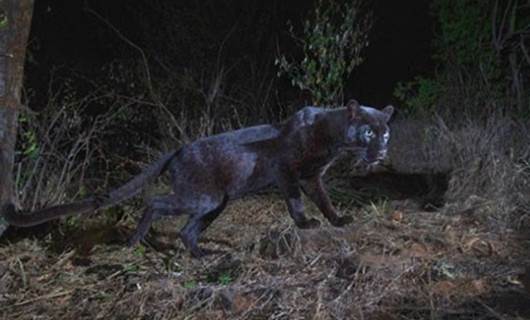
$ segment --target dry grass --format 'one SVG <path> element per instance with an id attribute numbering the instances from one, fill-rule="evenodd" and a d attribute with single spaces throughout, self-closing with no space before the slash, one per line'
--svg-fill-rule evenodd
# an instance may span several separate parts
<path id="1" fill-rule="evenodd" d="M 121 212 L 81 221 L 74 219 L 42 229 L 16 230 L 0 240 L 0 319 L 382 319 L 530 319 L 530 297 L 518 277 L 530 263 L 530 232 L 522 230 L 530 224 L 530 156 L 528 127 L 504 119 L 495 119 L 488 122 L 444 122 L 440 120 L 395 122 L 391 154 L 392 166 L 401 174 L 442 172 L 450 177 L 444 196 L 446 206 L 437 212 L 426 212 L 414 201 L 412 175 L 402 175 L 398 190 L 412 200 L 392 201 L 391 192 L 383 191 L 385 176 L 367 177 L 373 185 L 343 174 L 329 175 L 331 196 L 342 212 L 352 214 L 356 220 L 354 225 L 337 229 L 325 223 L 320 229 L 300 230 L 294 227 L 281 200 L 274 194 L 251 197 L 231 204 L 203 237 L 202 246 L 215 252 L 202 260 L 191 259 L 176 236 L 184 219 L 171 219 L 156 223 L 144 246 L 130 249 L 124 246 L 135 225 L 134 208 L 124 208 L 127 213 L 116 222 Z M 373 204 L 367 201 L 374 192 L 387 193 Z M 309 214 L 319 217 L 317 210 L 308 204 Z M 490 217 L 503 222 L 492 226 Z"/>
<path id="2" fill-rule="evenodd" d="M 106 226 L 101 219 L 86 220 L 83 227 L 64 232 L 64 226 L 54 228 L 51 235 L 29 239 L 9 237 L 0 246 L 0 316 L 4 319 L 323 319 L 520 319 L 530 316 L 530 297 L 516 277 L 530 261 L 528 240 L 513 232 L 494 233 L 471 214 L 446 216 L 440 213 L 420 212 L 385 202 L 369 205 L 359 209 L 345 207 L 341 210 L 355 215 L 356 225 L 341 229 L 325 225 L 319 229 L 303 231 L 293 227 L 282 202 L 274 195 L 249 198 L 232 204 L 206 233 L 202 246 L 218 252 L 200 260 L 191 259 L 176 239 L 176 230 L 183 221 L 176 219 L 160 221 L 148 238 L 148 246 L 130 249 L 123 246 L 132 225 L 126 220 L 114 226 Z M 313 206 L 309 206 L 310 214 L 319 215 Z"/>
<path id="3" fill-rule="evenodd" d="M 518 227 L 521 216 L 530 214 L 530 201 L 528 195 L 530 191 L 530 138 L 528 124 L 520 123 L 504 116 L 490 115 L 487 119 L 469 118 L 452 119 L 448 118 L 409 119 L 399 120 L 393 124 L 392 146 L 390 152 L 391 165 L 399 173 L 443 173 L 449 176 L 448 187 L 444 197 L 447 204 L 445 212 L 449 213 L 475 211 L 481 212 L 484 219 L 488 219 L 495 225 L 502 227 Z"/>

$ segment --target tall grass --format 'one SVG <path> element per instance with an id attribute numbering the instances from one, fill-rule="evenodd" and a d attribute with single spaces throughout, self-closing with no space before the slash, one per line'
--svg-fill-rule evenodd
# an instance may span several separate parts
<path id="1" fill-rule="evenodd" d="M 400 119 L 393 126 L 392 145 L 390 154 L 392 167 L 397 171 L 411 173 L 425 173 L 440 172 L 449 174 L 449 184 L 444 197 L 450 212 L 482 212 L 494 220 L 510 223 L 513 213 L 528 213 L 530 190 L 528 168 L 528 162 L 530 158 L 530 140 L 528 124 L 506 116 L 492 113 L 484 119 L 468 116 L 458 117 L 426 117 L 418 119 Z"/>

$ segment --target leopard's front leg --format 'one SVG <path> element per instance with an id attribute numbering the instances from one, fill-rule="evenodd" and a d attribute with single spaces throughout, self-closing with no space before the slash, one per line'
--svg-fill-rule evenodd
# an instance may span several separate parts
<path id="1" fill-rule="evenodd" d="M 321 175 L 318 175 L 301 181 L 302 189 L 307 195 L 317 206 L 326 218 L 333 226 L 341 227 L 354 221 L 350 215 L 340 216 L 337 214 L 336 210 L 332 204 L 322 182 Z"/>
<path id="2" fill-rule="evenodd" d="M 320 221 L 313 218 L 309 219 L 305 216 L 303 203 L 300 190 L 300 183 L 295 173 L 287 168 L 281 168 L 278 173 L 277 178 L 277 184 L 280 190 L 285 197 L 289 213 L 298 228 L 305 229 L 320 227 Z"/>

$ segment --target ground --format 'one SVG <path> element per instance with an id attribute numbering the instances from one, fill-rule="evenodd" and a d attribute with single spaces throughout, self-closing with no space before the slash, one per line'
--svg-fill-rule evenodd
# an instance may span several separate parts
<path id="1" fill-rule="evenodd" d="M 157 222 L 143 245 L 132 248 L 125 247 L 126 240 L 140 211 L 120 215 L 118 220 L 100 216 L 61 224 L 56 223 L 31 231 L 13 230 L 0 242 L 0 318 L 8 319 L 390 319 L 530 319 L 530 295 L 523 287 L 525 266 L 530 265 L 530 236 L 520 231 L 494 228 L 472 210 L 449 213 L 444 209 L 427 211 L 414 199 L 369 201 L 361 205 L 350 199 L 341 188 L 335 187 L 331 193 L 341 212 L 353 215 L 356 223 L 344 228 L 335 228 L 326 223 L 314 230 L 300 230 L 294 227 L 279 196 L 274 191 L 230 203 L 227 209 L 204 235 L 201 245 L 213 252 L 201 260 L 192 259 L 178 239 L 176 232 L 185 219 L 168 219 Z M 308 203 L 308 213 L 323 220 L 315 207 Z"/>

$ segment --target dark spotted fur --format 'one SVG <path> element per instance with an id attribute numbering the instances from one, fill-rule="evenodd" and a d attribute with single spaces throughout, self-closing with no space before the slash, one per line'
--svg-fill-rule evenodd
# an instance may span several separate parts
<path id="1" fill-rule="evenodd" d="M 343 152 L 353 152 L 360 161 L 372 164 L 382 161 L 386 154 L 389 131 L 387 123 L 393 112 L 393 107 L 389 106 L 381 111 L 368 107 L 361 106 L 353 99 L 347 107 L 332 109 L 306 107 L 297 112 L 283 126 L 262 125 L 229 132 L 201 139 L 184 146 L 177 151 L 169 152 L 124 186 L 102 197 L 92 198 L 71 204 L 56 206 L 25 215 L 15 213 L 12 205 L 4 207 L 4 216 L 9 223 L 18 226 L 30 226 L 63 216 L 88 212 L 114 205 L 139 193 L 144 185 L 168 169 L 171 175 L 173 194 L 151 198 L 135 231 L 128 244 L 134 245 L 144 237 L 154 220 L 164 216 L 185 214 L 190 217 L 180 233 L 182 241 L 195 257 L 203 256 L 203 251 L 197 245 L 199 236 L 223 210 L 229 200 L 236 199 L 270 185 L 276 185 L 285 197 L 289 213 L 299 228 L 313 228 L 320 225 L 319 220 L 306 218 L 300 192 L 305 193 L 318 207 L 328 221 L 333 225 L 339 227 L 351 222 L 351 217 L 338 215 L 325 191 L 321 178 L 336 157 Z"/>

